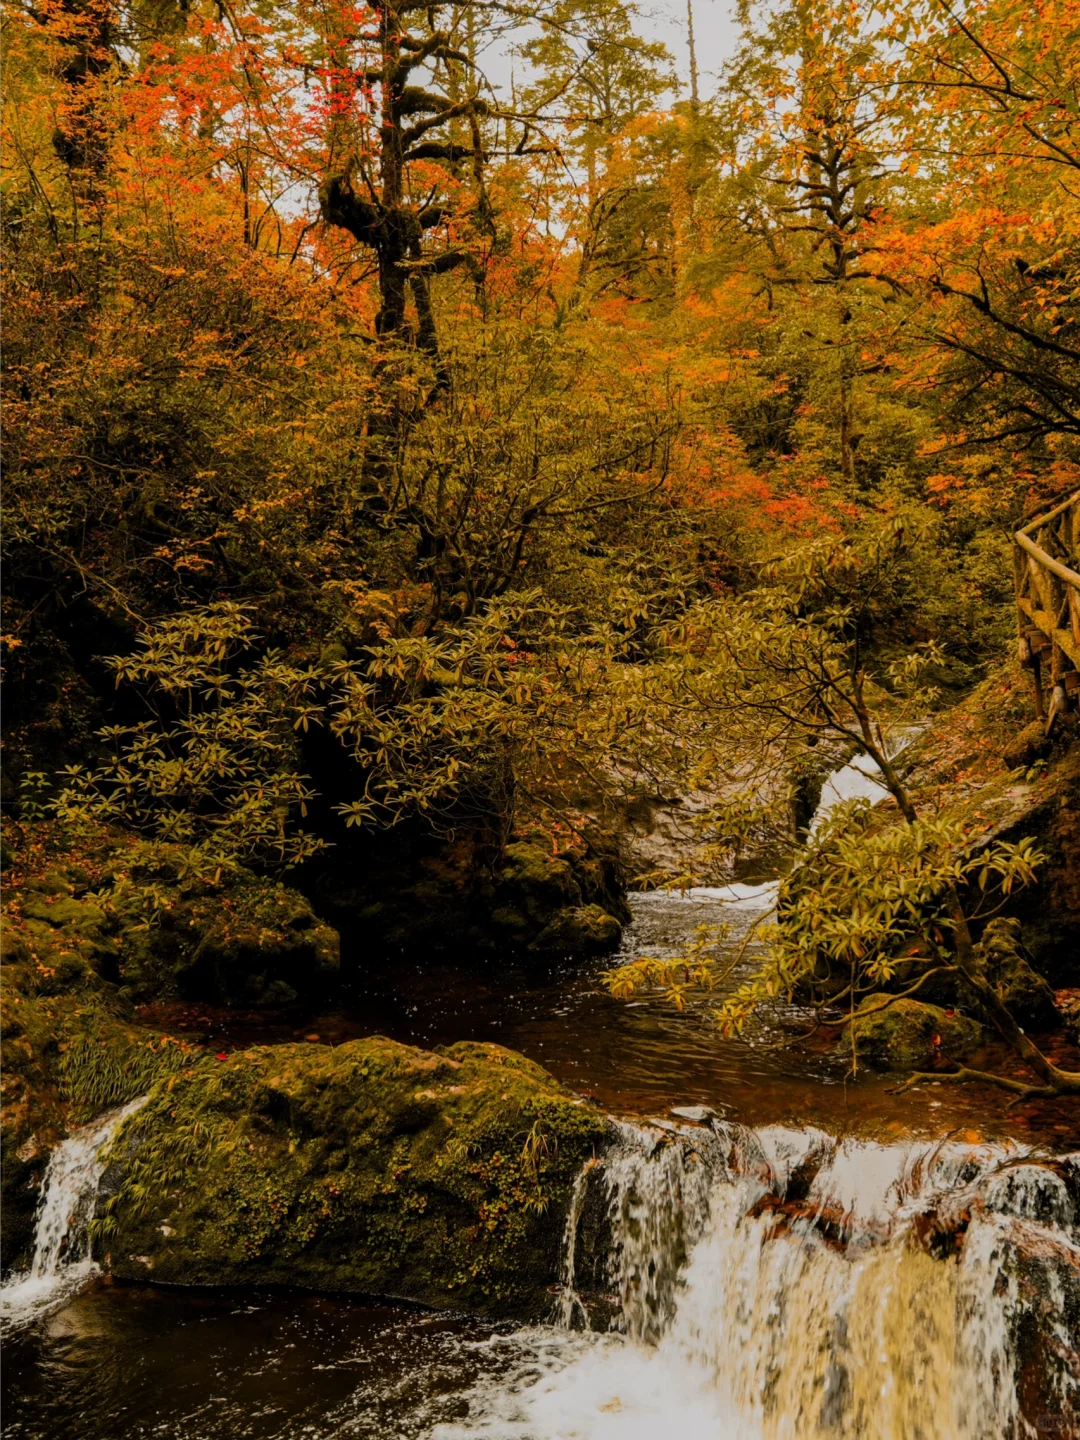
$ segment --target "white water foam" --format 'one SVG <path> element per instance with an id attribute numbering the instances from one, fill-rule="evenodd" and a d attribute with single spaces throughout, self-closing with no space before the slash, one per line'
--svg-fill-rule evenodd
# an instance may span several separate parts
<path id="1" fill-rule="evenodd" d="M 873 805 L 888 797 L 889 792 L 881 777 L 881 772 L 875 761 L 866 753 L 855 754 L 850 762 L 833 772 L 826 778 L 810 827 L 810 835 L 816 833 L 822 823 L 838 805 L 856 799 L 866 799 Z M 886 753 L 889 760 L 897 760 L 923 730 L 921 725 L 899 727 L 887 740 Z"/>
<path id="2" fill-rule="evenodd" d="M 99 1185 L 104 1169 L 104 1155 L 123 1123 L 145 1103 L 145 1096 L 112 1111 L 74 1132 L 52 1152 L 45 1172 L 36 1223 L 34 1251 L 29 1271 L 0 1288 L 0 1318 L 8 1325 L 21 1326 L 78 1292 L 99 1269 L 90 1255 L 90 1225 L 96 1205 Z"/>
<path id="3" fill-rule="evenodd" d="M 649 1131 L 625 1125 L 613 1150 L 575 1189 L 564 1245 L 562 1313 L 569 1325 L 589 1314 L 590 1296 L 575 1287 L 574 1262 L 584 1262 L 579 1227 L 595 1186 L 609 1222 L 608 1281 L 617 1298 L 616 1330 L 590 1334 L 537 1328 L 504 1339 L 522 1358 L 514 1370 L 469 1392 L 469 1418 L 434 1428 L 430 1440 L 651 1440 L 669 1433 L 681 1440 L 786 1440 L 824 1436 L 847 1440 L 1013 1440 L 1042 1433 L 1080 1434 L 1080 1360 L 1068 1318 L 1080 1300 L 1080 1251 L 1075 1200 L 1062 1174 L 1080 1174 L 1069 1156 L 1055 1163 L 1016 1145 L 909 1142 L 886 1147 L 776 1126 L 756 1132 L 718 1122 L 713 1130 Z M 1018 1373 L 1038 1335 L 1040 1389 L 1024 1414 L 1018 1394 Z"/>

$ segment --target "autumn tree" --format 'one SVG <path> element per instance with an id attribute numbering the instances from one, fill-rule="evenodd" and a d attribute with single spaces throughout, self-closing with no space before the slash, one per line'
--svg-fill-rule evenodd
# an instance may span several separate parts
<path id="1" fill-rule="evenodd" d="M 1003 443 L 1060 458 L 1073 455 L 1080 430 L 1080 348 L 1077 343 L 1076 291 L 1080 272 L 1080 220 L 1076 184 L 1080 163 L 1076 116 L 1080 79 L 1076 41 L 1077 8 L 1068 0 L 1035 10 L 1007 1 L 967 11 L 940 2 L 893 11 L 891 26 L 905 57 L 897 79 L 904 98 L 905 140 L 919 165 L 939 178 L 939 212 L 908 225 L 906 240 L 897 243 L 896 271 L 925 289 L 927 304 L 921 330 L 941 362 L 939 376 L 950 385 L 956 427 L 974 443 Z"/>
<path id="2" fill-rule="evenodd" d="M 787 304 L 792 328 L 800 327 L 817 350 L 816 364 L 831 376 L 839 472 L 848 485 L 856 480 L 859 429 L 857 400 L 860 378 L 882 367 L 881 346 L 869 337 L 891 327 L 882 317 L 901 287 L 878 258 L 877 224 L 896 195 L 900 164 L 891 151 L 890 132 L 896 106 L 869 8 L 846 9 L 814 4 L 783 4 L 761 10 L 741 7 L 742 43 L 723 73 L 722 88 L 713 108 L 712 133 L 720 164 L 708 198 L 716 244 L 696 270 L 700 284 L 733 267 L 747 270 L 771 304 Z"/>
<path id="3" fill-rule="evenodd" d="M 568 155 L 585 168 L 590 203 L 596 199 L 604 160 L 614 140 L 629 123 L 652 110 L 676 84 L 671 57 L 663 43 L 643 40 L 634 30 L 639 8 L 626 0 L 562 0 L 540 20 L 539 35 L 520 44 L 517 51 L 536 77 L 523 91 L 522 105 L 556 118 L 569 138 Z"/>

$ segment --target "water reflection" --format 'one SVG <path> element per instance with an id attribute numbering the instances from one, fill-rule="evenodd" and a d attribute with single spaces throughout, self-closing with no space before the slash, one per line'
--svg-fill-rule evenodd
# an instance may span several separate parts
<path id="1" fill-rule="evenodd" d="M 1080 1107 L 1067 1102 L 1037 1101 L 1006 1110 L 1003 1093 L 983 1087 L 930 1087 L 895 1097 L 896 1078 L 864 1072 L 851 1082 L 846 1057 L 832 1052 L 821 1034 L 801 1043 L 786 1043 L 807 1029 L 807 1016 L 789 1010 L 782 1026 L 743 1038 L 722 1039 L 713 1017 L 714 1001 L 707 997 L 680 1014 L 662 1000 L 615 1001 L 600 979 L 612 959 L 487 965 L 431 957 L 393 960 L 364 951 L 362 937 L 346 938 L 357 980 L 338 1010 L 320 1015 L 253 1014 L 198 1009 L 186 1019 L 215 1048 L 303 1039 L 333 1044 L 375 1033 L 427 1048 L 466 1039 L 492 1041 L 520 1051 L 543 1065 L 565 1083 L 616 1114 L 661 1114 L 672 1106 L 702 1105 L 747 1124 L 809 1124 L 871 1138 L 940 1134 L 955 1128 L 994 1137 L 1046 1140 L 1056 1148 L 1080 1145 Z M 680 953 L 703 924 L 728 926 L 726 946 L 733 952 L 771 907 L 775 885 L 767 883 L 631 895 L 633 922 L 625 932 L 619 959 Z M 972 1063 L 1022 1074 L 1004 1046 L 990 1045 Z M 1078 1057 L 1060 1035 L 1046 1042 L 1052 1057 L 1076 1065 Z M 744 979 L 756 959 L 752 943 L 730 984 Z M 159 1011 L 152 1018 L 167 1023 L 178 1018 Z"/>
<path id="2" fill-rule="evenodd" d="M 461 1394 L 481 1377 L 496 1378 L 502 1353 L 485 1345 L 500 1328 L 487 1323 L 384 1304 L 368 1305 L 336 1297 L 159 1290 L 99 1285 L 6 1345 L 3 1376 L 5 1440 L 113 1440 L 153 1436 L 160 1440 L 290 1440 L 302 1436 L 379 1440 L 418 1436 L 462 1413 Z"/>

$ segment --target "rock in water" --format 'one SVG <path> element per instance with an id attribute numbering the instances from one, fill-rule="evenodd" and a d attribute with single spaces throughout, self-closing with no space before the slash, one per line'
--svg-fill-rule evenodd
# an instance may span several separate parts
<path id="1" fill-rule="evenodd" d="M 620 941 L 622 928 L 618 920 L 596 904 L 560 910 L 529 946 L 531 951 L 581 955 L 605 954 L 616 949 Z"/>
<path id="2" fill-rule="evenodd" d="M 978 1023 L 967 1016 L 949 1012 L 940 1007 L 909 999 L 900 999 L 886 1005 L 884 996 L 870 996 L 863 1001 L 852 1022 L 858 1056 L 865 1063 L 882 1070 L 927 1069 L 937 1060 L 960 1061 L 967 1058 L 982 1042 L 982 1030 Z M 850 1036 L 846 1032 L 838 1044 L 850 1045 Z"/>
<path id="3" fill-rule="evenodd" d="M 610 1135 L 610 1123 L 530 1061 L 496 1045 L 465 1042 L 434 1054 L 375 1036 L 333 1048 L 302 1044 L 258 1048 L 194 1065 L 170 1087 L 159 1085 L 128 1134 L 129 1152 L 118 1160 L 117 1230 L 110 1240 L 114 1274 L 177 1284 L 285 1284 L 342 1292 L 395 1295 L 431 1304 L 527 1318 L 550 1312 L 549 1287 L 557 1280 L 562 1217 L 577 1170 Z"/>

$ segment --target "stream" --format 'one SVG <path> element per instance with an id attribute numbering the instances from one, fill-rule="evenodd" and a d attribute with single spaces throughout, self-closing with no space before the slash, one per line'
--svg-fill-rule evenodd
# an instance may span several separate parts
<path id="1" fill-rule="evenodd" d="M 32 1273 L 0 1294 L 7 1332 L 3 1378 L 6 1440 L 294 1440 L 656 1440 L 671 1431 L 682 1440 L 798 1440 L 802 1436 L 911 1440 L 1080 1435 L 1080 1106 L 1036 1101 L 1011 1110 L 976 1087 L 932 1087 L 897 1098 L 887 1077 L 847 1078 L 847 1059 L 806 1044 L 776 1047 L 804 1019 L 794 1010 L 771 1032 L 722 1041 L 706 1001 L 678 1013 L 660 1001 L 615 1002 L 601 985 L 607 961 L 482 972 L 448 963 L 361 965 L 365 978 L 333 1013 L 248 1015 L 202 1009 L 172 1016 L 174 1028 L 197 1027 L 215 1049 L 297 1039 L 329 1044 L 376 1032 L 426 1047 L 462 1039 L 492 1040 L 519 1050 L 621 1119 L 619 1144 L 579 1178 L 566 1222 L 561 1276 L 548 1325 L 521 1328 L 382 1302 L 301 1293 L 185 1291 L 114 1285 L 95 1275 L 85 1239 L 106 1144 L 120 1117 L 105 1116 L 57 1147 L 46 1178 Z M 622 956 L 673 953 L 703 924 L 725 923 L 731 948 L 769 910 L 775 886 L 769 882 L 634 896 Z M 982 1062 L 1007 1062 L 992 1046 Z"/>

